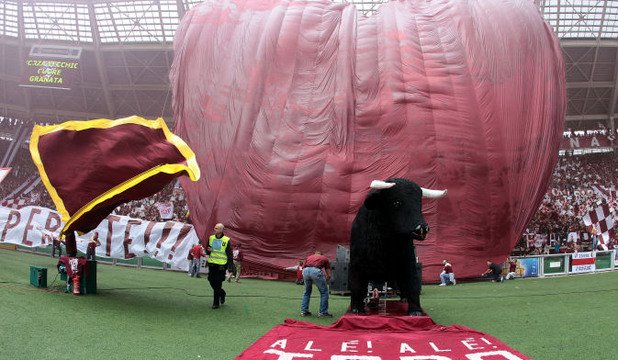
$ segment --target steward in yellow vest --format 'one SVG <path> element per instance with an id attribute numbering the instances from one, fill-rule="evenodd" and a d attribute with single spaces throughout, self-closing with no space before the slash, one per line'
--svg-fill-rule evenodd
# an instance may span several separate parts
<path id="1" fill-rule="evenodd" d="M 209 270 L 208 277 L 209 282 L 213 290 L 213 303 L 212 308 L 217 309 L 225 303 L 225 299 L 226 293 L 222 286 L 226 276 L 226 272 L 233 264 L 232 247 L 230 243 L 231 239 L 223 234 L 224 225 L 220 223 L 217 223 L 214 228 L 215 233 L 209 237 L 206 253 L 210 256 L 207 261 Z"/>
<path id="2" fill-rule="evenodd" d="M 226 252 L 229 247 L 230 238 L 224 235 L 222 235 L 219 239 L 215 233 L 209 237 L 208 245 L 211 249 L 209 254 L 208 263 L 211 264 L 224 265 L 228 263 Z"/>

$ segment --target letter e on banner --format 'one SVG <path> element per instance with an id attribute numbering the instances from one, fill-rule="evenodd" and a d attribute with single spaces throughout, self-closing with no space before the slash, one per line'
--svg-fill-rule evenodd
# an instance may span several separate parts
<path id="1" fill-rule="evenodd" d="M 135 257 L 136 255 L 135 254 L 130 252 L 129 249 L 130 244 L 132 243 L 132 239 L 130 237 L 130 231 L 132 226 L 134 225 L 138 225 L 142 223 L 142 221 L 138 220 L 128 220 L 125 229 L 123 242 L 124 252 L 124 258 L 126 259 L 130 259 Z"/>
<path id="2" fill-rule="evenodd" d="M 479 345 L 475 340 L 474 338 L 468 338 L 466 339 L 461 341 L 464 346 L 471 350 L 475 350 L 484 349 L 484 347 Z"/>
<path id="3" fill-rule="evenodd" d="M 118 216 L 114 215 L 110 215 L 107 217 L 108 223 L 108 230 L 106 238 L 106 256 L 109 257 L 111 256 L 111 250 L 113 230 L 113 223 L 121 220 L 122 219 Z"/>
<path id="4" fill-rule="evenodd" d="M 28 221 L 23 234 L 22 244 L 26 246 L 32 246 L 32 241 L 28 240 L 27 241 L 28 233 L 29 231 L 35 227 L 32 223 L 34 216 L 41 213 L 41 209 L 35 208 L 33 208 L 29 211 L 31 211 Z"/>
<path id="5" fill-rule="evenodd" d="M 359 340 L 350 340 L 352 341 L 343 342 L 341 346 L 341 351 L 344 352 L 358 352 L 358 350 L 356 348 L 359 343 Z"/>

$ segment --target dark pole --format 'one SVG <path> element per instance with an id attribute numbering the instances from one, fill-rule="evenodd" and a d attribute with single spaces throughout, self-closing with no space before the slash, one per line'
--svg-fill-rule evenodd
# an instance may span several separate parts
<path id="1" fill-rule="evenodd" d="M 65 244 L 66 248 L 67 256 L 72 257 L 76 257 L 77 255 L 76 239 L 73 231 L 70 232 L 65 235 Z"/>

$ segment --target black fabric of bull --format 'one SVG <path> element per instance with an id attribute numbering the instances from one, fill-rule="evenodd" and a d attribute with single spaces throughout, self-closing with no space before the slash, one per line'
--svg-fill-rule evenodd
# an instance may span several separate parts
<path id="1" fill-rule="evenodd" d="M 351 304 L 350 311 L 354 313 L 364 313 L 364 300 L 366 296 L 369 282 L 396 281 L 399 286 L 402 300 L 408 300 L 408 315 L 423 315 L 419 299 L 420 291 L 413 240 L 423 240 L 429 229 L 422 215 L 422 202 L 423 190 L 415 183 L 406 179 L 392 178 L 385 181 L 396 184 L 389 188 L 371 190 L 357 214 L 352 225 L 350 249 L 350 259 L 348 279 L 351 292 Z"/>

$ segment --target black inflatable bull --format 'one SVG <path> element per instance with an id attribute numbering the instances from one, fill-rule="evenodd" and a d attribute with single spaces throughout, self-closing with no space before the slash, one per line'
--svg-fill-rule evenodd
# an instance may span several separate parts
<path id="1" fill-rule="evenodd" d="M 364 313 L 364 300 L 367 293 L 369 281 L 382 282 L 396 280 L 400 290 L 401 298 L 408 301 L 408 315 L 422 315 L 419 297 L 420 293 L 413 240 L 424 240 L 429 228 L 422 215 L 422 197 L 437 198 L 446 195 L 446 191 L 431 190 L 422 188 L 410 180 L 399 178 L 391 178 L 384 181 L 373 181 L 370 186 L 373 190 L 369 193 L 354 219 L 351 232 L 350 259 L 348 279 L 351 292 L 351 313 Z"/>

